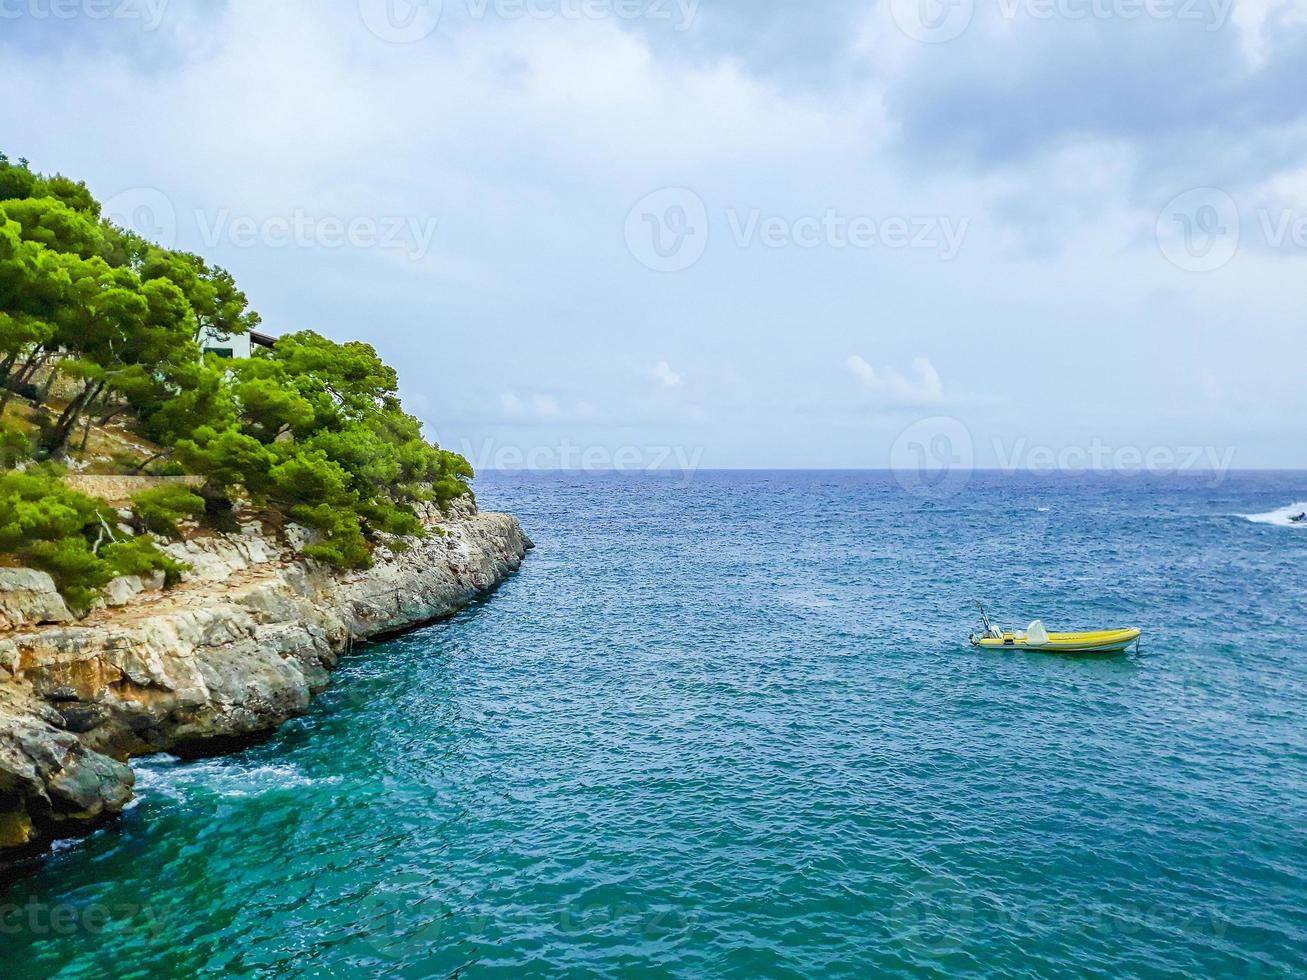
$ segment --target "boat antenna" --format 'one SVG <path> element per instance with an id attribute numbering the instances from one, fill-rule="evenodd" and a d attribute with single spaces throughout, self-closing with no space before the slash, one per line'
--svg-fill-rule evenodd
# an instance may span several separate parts
<path id="1" fill-rule="evenodd" d="M 976 600 L 974 603 L 980 613 L 982 623 L 985 629 L 985 635 L 990 636 L 996 634 L 987 615 L 983 604 Z"/>

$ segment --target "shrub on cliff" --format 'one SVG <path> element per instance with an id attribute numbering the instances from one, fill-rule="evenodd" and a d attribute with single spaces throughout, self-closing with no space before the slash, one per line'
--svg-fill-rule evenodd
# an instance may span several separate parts
<path id="1" fill-rule="evenodd" d="M 114 528 L 119 516 L 107 504 L 68 488 L 62 481 L 57 467 L 41 466 L 24 471 L 0 474 L 0 553 L 12 554 L 26 565 L 48 572 L 71 607 L 82 612 L 89 608 L 104 586 L 121 575 L 145 575 L 162 570 L 171 581 L 179 577 L 183 566 L 162 553 L 148 537 L 132 537 Z"/>
<path id="2" fill-rule="evenodd" d="M 181 538 L 178 522 L 199 517 L 206 511 L 205 500 L 184 486 L 170 484 L 151 488 L 136 494 L 133 498 L 133 511 L 136 523 L 140 529 L 165 537 Z"/>
<path id="3" fill-rule="evenodd" d="M 274 350 L 256 354 L 252 359 L 224 365 L 231 410 L 218 413 L 231 421 L 223 427 L 203 424 L 177 443 L 177 458 L 189 471 L 206 476 L 216 489 L 247 492 L 257 503 L 272 505 L 318 533 L 322 541 L 305 551 L 311 557 L 342 567 L 363 567 L 370 563 L 369 540 L 377 534 L 420 535 L 423 530 L 412 505 L 425 501 L 444 503 L 468 493 L 472 469 L 462 457 L 439 449 L 422 439 L 420 422 L 403 411 L 397 395 L 398 378 L 369 345 L 358 343 L 339 344 L 308 331 L 282 337 Z"/>
<path id="4" fill-rule="evenodd" d="M 280 338 L 274 350 L 259 350 L 252 359 L 234 361 L 202 356 L 197 340 L 205 329 L 225 335 L 246 333 L 260 323 L 230 274 L 194 255 L 163 249 L 103 219 L 100 207 L 84 186 L 62 177 L 44 177 L 0 155 L 0 412 L 20 392 L 32 402 L 37 423 L 27 446 L 16 436 L 1 447 L 55 461 L 86 445 L 93 424 L 119 418 L 159 448 L 135 470 L 177 468 L 206 477 L 209 502 L 249 498 L 315 530 L 320 538 L 308 554 L 334 565 L 356 567 L 370 564 L 370 545 L 380 534 L 421 535 L 415 504 L 442 504 L 468 493 L 472 471 L 466 460 L 425 441 L 420 423 L 400 406 L 397 374 L 364 342 L 337 343 L 308 330 Z M 194 512 L 194 501 L 157 496 L 142 502 L 141 527 L 171 535 L 180 516 Z M 54 397 L 56 378 L 74 394 Z M 59 558 L 72 570 L 72 555 Z"/>

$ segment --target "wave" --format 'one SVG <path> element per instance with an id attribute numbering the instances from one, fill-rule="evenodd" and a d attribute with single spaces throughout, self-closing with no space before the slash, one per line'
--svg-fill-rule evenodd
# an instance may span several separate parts
<path id="1" fill-rule="evenodd" d="M 1307 513 L 1307 502 L 1300 501 L 1267 513 L 1238 515 L 1254 523 L 1307 529 L 1307 521 L 1295 523 L 1292 518 L 1301 514 Z"/>
<path id="2" fill-rule="evenodd" d="M 288 765 L 250 765 L 219 758 L 187 763 L 165 754 L 134 765 L 137 791 L 143 793 L 154 791 L 178 800 L 193 790 L 208 791 L 224 797 L 246 797 L 294 789 L 321 783 L 339 782 L 339 776 L 315 779 Z"/>

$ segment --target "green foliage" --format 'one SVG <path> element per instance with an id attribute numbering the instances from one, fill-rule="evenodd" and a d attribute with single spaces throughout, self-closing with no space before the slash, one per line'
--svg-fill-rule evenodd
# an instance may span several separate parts
<path id="1" fill-rule="evenodd" d="M 308 557 L 339 567 L 350 568 L 365 568 L 371 565 L 371 557 L 366 542 L 360 517 L 352 511 L 323 504 L 315 505 L 301 504 L 291 508 L 289 513 L 294 520 L 319 533 L 321 540 L 305 547 L 304 552 Z"/>
<path id="2" fill-rule="evenodd" d="M 108 246 L 98 221 L 83 213 L 77 211 L 52 196 L 6 201 L 4 206 L 7 216 L 21 227 L 23 240 L 41 245 L 52 251 L 73 254 L 84 259 L 103 254 Z"/>
<path id="3" fill-rule="evenodd" d="M 30 458 L 32 451 L 32 441 L 30 435 L 16 427 L 7 423 L 0 422 L 0 468 L 8 469 Z"/>
<path id="4" fill-rule="evenodd" d="M 157 571 L 163 571 L 166 585 L 176 584 L 187 567 L 159 551 L 154 542 L 144 535 L 105 544 L 99 551 L 100 557 L 110 565 L 114 577 L 125 575 L 147 576 Z"/>
<path id="5" fill-rule="evenodd" d="M 101 208 L 83 182 L 75 182 L 61 175 L 46 178 L 32 172 L 25 160 L 13 165 L 5 154 L 0 153 L 0 201 L 19 200 L 36 197 L 47 197 L 55 199 L 66 206 L 95 218 L 99 217 Z"/>
<path id="6" fill-rule="evenodd" d="M 217 489 L 230 490 L 243 487 L 261 500 L 270 484 L 268 474 L 275 462 L 275 456 L 269 448 L 235 426 L 219 430 L 203 424 L 194 432 L 193 437 L 179 440 L 177 444 L 177 458 L 188 471 L 206 477 Z"/>
<path id="7" fill-rule="evenodd" d="M 148 246 L 140 250 L 139 268 L 142 281 L 164 280 L 178 287 L 184 295 L 189 308 L 193 333 L 197 338 L 201 329 L 207 328 L 225 336 L 246 333 L 259 325 L 260 319 L 257 313 L 249 309 L 246 295 L 236 287 L 234 278 L 226 269 L 208 266 L 200 256 L 155 248 Z"/>
<path id="8" fill-rule="evenodd" d="M 12 165 L 4 154 L 0 154 L 0 201 L 26 198 L 33 195 L 40 179 L 27 166 L 25 162 L 17 165 Z"/>
<path id="9" fill-rule="evenodd" d="M 177 522 L 197 518 L 205 512 L 206 506 L 204 499 L 183 485 L 166 484 L 143 491 L 133 498 L 133 511 L 140 528 L 155 534 L 176 539 L 181 537 Z"/>
<path id="10" fill-rule="evenodd" d="M 222 335 L 246 333 L 260 323 L 230 273 L 194 255 L 163 249 L 102 218 L 100 207 L 83 185 L 59 176 L 45 177 L 0 155 L 0 410 L 39 368 L 53 369 L 78 392 L 69 403 L 38 407 L 43 421 L 35 447 L 5 433 L 0 446 L 54 460 L 67 453 L 82 419 L 126 414 L 141 434 L 163 448 L 149 463 L 155 472 L 181 470 L 206 477 L 208 498 L 248 498 L 312 529 L 316 541 L 305 553 L 336 566 L 361 567 L 370 563 L 370 545 L 377 535 L 418 535 L 424 532 L 413 505 L 447 502 L 468 493 L 472 470 L 465 460 L 425 441 L 420 421 L 402 411 L 396 375 L 365 342 L 336 343 L 310 330 L 281 337 L 275 349 L 238 362 L 201 357 L 197 339 L 207 329 Z M 53 486 L 72 533 L 0 542 L 0 552 L 43 561 L 74 588 L 90 588 L 105 569 L 151 560 L 145 545 L 97 541 L 98 515 Z M 140 526 L 157 534 L 176 534 L 176 521 L 199 514 L 197 494 L 143 494 L 135 510 Z"/>
<path id="11" fill-rule="evenodd" d="M 171 580 L 177 579 L 184 567 L 159 551 L 152 540 L 146 537 L 128 538 L 113 528 L 118 516 L 106 503 L 72 490 L 61 482 L 59 469 L 47 466 L 0 474 L 0 553 L 12 554 L 25 564 L 49 573 L 72 608 L 85 611 L 93 602 L 102 588 L 119 575 L 144 575 L 161 570 Z"/>

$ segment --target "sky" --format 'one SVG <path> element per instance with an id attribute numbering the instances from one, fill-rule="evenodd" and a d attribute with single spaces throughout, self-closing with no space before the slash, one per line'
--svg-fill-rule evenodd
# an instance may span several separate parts
<path id="1" fill-rule="evenodd" d="M 400 371 L 404 399 L 432 436 L 483 468 L 873 468 L 931 466 L 1193 470 L 1307 467 L 1307 274 L 1307 0 L 442 0 L 195 0 L 0 0 L 0 151 L 86 181 L 118 221 L 231 269 L 272 334 L 304 329 L 371 344 Z"/>

